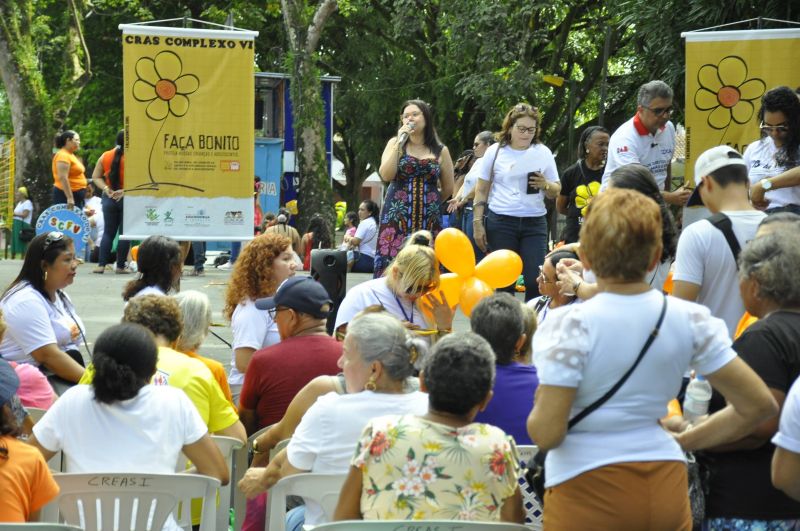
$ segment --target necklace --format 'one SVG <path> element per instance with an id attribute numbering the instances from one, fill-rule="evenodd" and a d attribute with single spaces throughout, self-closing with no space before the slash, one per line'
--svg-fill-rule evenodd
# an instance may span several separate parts
<path id="1" fill-rule="evenodd" d="M 394 297 L 406 321 L 414 325 L 413 316 L 414 318 L 414 305 L 412 301 L 410 310 L 410 316 L 406 313 L 405 309 L 398 296 L 394 293 Z"/>

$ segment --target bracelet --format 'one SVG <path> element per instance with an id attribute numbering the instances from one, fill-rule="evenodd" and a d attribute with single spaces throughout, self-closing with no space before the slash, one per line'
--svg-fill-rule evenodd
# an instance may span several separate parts
<path id="1" fill-rule="evenodd" d="M 448 334 L 452 332 L 452 329 L 450 328 L 446 328 L 448 329 L 437 329 L 437 334 Z"/>
<path id="2" fill-rule="evenodd" d="M 479 201 L 473 203 L 473 209 L 480 206 L 488 206 L 488 202 L 486 201 Z"/>
<path id="3" fill-rule="evenodd" d="M 481 219 L 473 219 L 473 225 L 478 224 L 483 224 L 483 220 Z"/>

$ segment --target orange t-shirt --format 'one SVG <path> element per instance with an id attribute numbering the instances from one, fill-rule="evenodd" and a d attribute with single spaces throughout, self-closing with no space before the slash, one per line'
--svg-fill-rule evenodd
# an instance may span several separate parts
<path id="1" fill-rule="evenodd" d="M 62 162 L 69 164 L 68 177 L 69 184 L 72 191 L 84 190 L 87 186 L 87 181 L 84 173 L 85 167 L 80 160 L 72 153 L 64 149 L 60 149 L 53 157 L 52 166 L 52 172 L 54 180 L 54 186 L 59 189 L 63 190 L 59 177 L 58 179 L 57 163 Z"/>
<path id="2" fill-rule="evenodd" d="M 110 186 L 111 184 L 108 176 L 116 153 L 116 147 L 103 153 L 98 161 L 102 163 L 103 171 L 103 177 L 106 184 Z M 119 189 L 124 188 L 124 163 L 125 157 L 123 153 L 120 161 L 119 174 Z"/>
<path id="3" fill-rule="evenodd" d="M 201 356 L 195 352 L 191 351 L 188 351 L 183 353 L 200 361 L 208 367 L 212 374 L 215 380 L 219 385 L 225 398 L 233 405 L 235 411 L 238 407 L 233 403 L 232 393 L 230 389 L 226 372 L 224 366 L 219 362 L 215 360 Z"/>
<path id="4" fill-rule="evenodd" d="M 35 448 L 10 436 L 2 436 L 2 442 L 8 449 L 8 459 L 0 467 L 0 522 L 27 522 L 30 518 L 31 513 L 39 510 L 59 494 L 59 488 L 40 452 Z"/>

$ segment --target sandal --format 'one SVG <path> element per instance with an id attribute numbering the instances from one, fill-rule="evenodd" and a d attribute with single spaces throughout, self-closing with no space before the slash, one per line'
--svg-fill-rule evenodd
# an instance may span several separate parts
<path id="1" fill-rule="evenodd" d="M 126 268 L 116 268 L 115 270 L 115 274 L 131 274 L 132 272 L 130 269 Z"/>
<path id="2" fill-rule="evenodd" d="M 105 267 L 103 266 L 98 266 L 92 270 L 92 273 L 97 274 L 104 274 L 105 270 Z"/>

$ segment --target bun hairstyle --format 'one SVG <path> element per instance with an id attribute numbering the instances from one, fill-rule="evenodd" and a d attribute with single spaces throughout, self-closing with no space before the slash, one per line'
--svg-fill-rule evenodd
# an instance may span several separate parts
<path id="1" fill-rule="evenodd" d="M 152 333 L 140 324 L 124 323 L 108 328 L 98 337 L 95 344 L 93 361 L 95 373 L 92 383 L 95 400 L 101 403 L 109 404 L 134 398 L 142 387 L 147 385 L 155 372 L 158 350 Z"/>
<path id="2" fill-rule="evenodd" d="M 54 141 L 55 147 L 59 149 L 63 148 L 66 144 L 67 140 L 74 138 L 77 134 L 77 132 L 70 130 L 66 130 L 57 134 Z"/>
<path id="3" fill-rule="evenodd" d="M 420 338 L 410 335 L 404 325 L 394 316 L 386 312 L 359 313 L 348 325 L 347 337 L 355 341 L 358 351 L 365 362 L 379 361 L 383 366 L 389 378 L 396 381 L 404 380 L 413 375 L 421 366 L 428 352 L 427 342 Z"/>
<path id="4" fill-rule="evenodd" d="M 608 134 L 610 134 L 608 130 L 601 126 L 592 126 L 585 128 L 579 139 L 577 156 L 579 160 L 584 159 L 586 154 L 588 154 L 588 145 L 593 135 L 598 132 Z"/>

